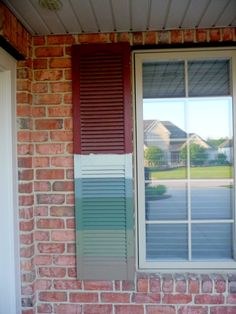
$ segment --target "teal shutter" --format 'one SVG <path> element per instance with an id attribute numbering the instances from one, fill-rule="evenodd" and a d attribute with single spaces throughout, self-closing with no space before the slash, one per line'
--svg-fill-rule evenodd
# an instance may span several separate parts
<path id="1" fill-rule="evenodd" d="M 77 272 L 79 279 L 109 280 L 114 279 L 133 279 L 134 273 L 134 234 L 133 211 L 131 131 L 132 122 L 131 111 L 130 66 L 130 47 L 126 44 L 105 44 L 99 45 L 73 46 L 73 93 L 74 115 L 74 147 L 76 218 Z"/>

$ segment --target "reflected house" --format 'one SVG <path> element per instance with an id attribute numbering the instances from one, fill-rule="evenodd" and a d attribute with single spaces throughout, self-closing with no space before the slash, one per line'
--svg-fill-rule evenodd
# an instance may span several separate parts
<path id="1" fill-rule="evenodd" d="M 180 158 L 181 149 L 185 147 L 187 142 L 187 133 L 173 123 L 169 121 L 151 120 L 144 120 L 144 150 L 151 146 L 156 146 L 162 150 L 164 155 L 165 165 L 171 167 L 177 167 L 182 165 Z M 217 150 L 210 145 L 203 139 L 198 135 L 194 133 L 190 133 L 188 137 L 190 142 L 198 145 L 206 149 L 208 160 L 215 160 L 217 154 Z"/>
<path id="2" fill-rule="evenodd" d="M 234 162 L 233 161 L 233 144 L 232 139 L 228 139 L 223 142 L 223 143 L 219 145 L 218 149 L 218 153 L 224 154 L 226 156 L 226 160 L 230 163 Z"/>

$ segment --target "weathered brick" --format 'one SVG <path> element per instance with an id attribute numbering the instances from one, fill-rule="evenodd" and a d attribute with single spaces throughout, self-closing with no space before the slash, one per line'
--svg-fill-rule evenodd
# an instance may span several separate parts
<path id="1" fill-rule="evenodd" d="M 155 305 L 156 306 L 152 305 L 151 306 L 147 306 L 147 314 L 176 314 L 176 312 L 175 307 L 171 306 Z"/>
<path id="2" fill-rule="evenodd" d="M 61 47 L 36 47 L 34 53 L 35 51 L 35 54 L 36 58 L 41 57 L 59 57 L 63 56 L 63 48 Z"/>
<path id="3" fill-rule="evenodd" d="M 75 256 L 68 256 L 64 255 L 60 256 L 61 255 L 54 257 L 54 263 L 55 265 L 66 266 L 75 266 L 76 262 Z"/>
<path id="4" fill-rule="evenodd" d="M 77 280 L 54 280 L 54 288 L 58 290 L 81 290 L 82 286 L 82 285 L 81 281 Z"/>
<path id="5" fill-rule="evenodd" d="M 192 295 L 188 294 L 164 294 L 162 302 L 168 304 L 182 304 L 191 303 L 192 301 Z"/>
<path id="6" fill-rule="evenodd" d="M 64 179 L 64 170 L 62 169 L 39 169 L 37 170 L 36 171 L 36 179 L 41 180 L 45 180 L 60 179 Z"/>
<path id="7" fill-rule="evenodd" d="M 37 216 L 48 216 L 48 206 L 35 206 L 34 209 L 34 215 Z"/>
<path id="8" fill-rule="evenodd" d="M 72 115 L 72 107 L 70 106 L 59 106 L 61 107 L 56 106 L 54 107 L 48 107 L 48 116 L 51 117 L 71 117 Z"/>
<path id="9" fill-rule="evenodd" d="M 62 129 L 63 127 L 63 119 L 36 119 L 35 122 L 35 126 L 36 130 L 45 130 Z"/>
<path id="10" fill-rule="evenodd" d="M 144 309 L 143 305 L 115 305 L 115 314 L 144 314 Z"/>
<path id="11" fill-rule="evenodd" d="M 71 241 L 75 241 L 75 230 L 58 230 L 60 231 L 56 230 L 58 231 L 52 231 L 51 234 L 52 241 L 59 241 L 64 242 Z"/>
<path id="12" fill-rule="evenodd" d="M 211 307 L 210 312 L 210 314 L 235 314 L 236 312 L 236 307 L 234 306 L 220 306 L 216 307 Z"/>
<path id="13" fill-rule="evenodd" d="M 62 95 L 58 94 L 38 94 L 34 96 L 34 99 L 35 105 L 57 105 L 61 104 L 62 99 Z"/>
<path id="14" fill-rule="evenodd" d="M 161 300 L 160 294 L 156 293 L 133 293 L 132 298 L 132 302 L 135 303 L 142 303 L 140 304 L 147 303 L 160 303 L 160 298 Z"/>
<path id="15" fill-rule="evenodd" d="M 41 229 L 59 229 L 64 228 L 64 221 L 63 219 L 53 218 L 42 218 L 37 221 L 37 227 Z"/>
<path id="16" fill-rule="evenodd" d="M 38 304 L 37 307 L 37 312 L 40 313 L 52 313 L 52 306 L 53 305 L 44 303 L 42 304 Z"/>
<path id="17" fill-rule="evenodd" d="M 41 291 L 43 292 L 39 292 L 39 299 L 40 301 L 53 302 L 58 302 L 65 301 L 67 300 L 67 296 L 65 292 L 57 292 L 45 291 Z"/>
<path id="18" fill-rule="evenodd" d="M 34 72 L 34 77 L 36 81 L 57 81 L 62 79 L 63 75 L 63 71 L 61 70 L 39 70 Z"/>
<path id="19" fill-rule="evenodd" d="M 74 216 L 75 212 L 74 214 L 74 207 L 72 206 L 52 206 L 50 209 L 50 214 L 51 216 L 64 217 L 69 217 Z M 56 235 L 55 236 L 56 238 Z"/>
<path id="20" fill-rule="evenodd" d="M 66 269 L 61 267 L 39 267 L 39 275 L 42 277 L 58 278 L 62 278 L 65 277 L 66 273 Z"/>
<path id="21" fill-rule="evenodd" d="M 101 300 L 102 302 L 111 303 L 129 303 L 130 301 L 130 294 L 128 293 L 110 293 L 106 292 L 108 293 L 101 293 Z"/>
<path id="22" fill-rule="evenodd" d="M 196 306 L 181 306 L 178 311 L 178 314 L 208 314 L 208 307 Z"/>
<path id="23" fill-rule="evenodd" d="M 71 58 L 52 58 L 50 61 L 50 65 L 49 63 L 50 68 L 71 68 Z"/>
<path id="24" fill-rule="evenodd" d="M 67 44 L 71 45 L 71 44 L 75 43 L 75 39 L 73 35 L 69 35 L 69 34 L 67 35 L 53 35 L 47 36 L 47 39 L 48 45 L 63 45 Z"/>
<path id="25" fill-rule="evenodd" d="M 75 292 L 77 293 L 72 292 L 71 294 L 70 292 L 69 298 L 70 302 L 77 303 L 93 303 L 98 302 L 98 294 L 93 292 L 94 293 L 80 292 Z"/>
<path id="26" fill-rule="evenodd" d="M 40 253 L 63 253 L 65 250 L 65 245 L 62 243 L 38 243 L 37 247 Z"/>
<path id="27" fill-rule="evenodd" d="M 64 203 L 65 201 L 65 195 L 63 194 L 36 194 L 37 202 L 37 204 L 46 204 L 59 205 Z"/>
<path id="28" fill-rule="evenodd" d="M 36 144 L 36 151 L 38 154 L 45 155 L 50 155 L 63 154 L 65 149 L 65 148 L 64 144 L 58 143 L 52 143 L 50 144 Z M 58 179 L 60 179 L 59 177 Z"/>
<path id="29" fill-rule="evenodd" d="M 52 256 L 48 255 L 38 255 L 34 257 L 34 261 L 35 265 L 50 265 L 52 262 Z"/>
<path id="30" fill-rule="evenodd" d="M 55 313 L 58 314 L 82 314 L 82 310 L 81 305 L 77 304 L 58 304 L 60 305 L 55 305 Z"/>
<path id="31" fill-rule="evenodd" d="M 223 304 L 224 302 L 224 296 L 220 294 L 215 295 L 207 294 L 202 294 L 200 295 L 196 295 L 195 298 L 195 303 L 198 304 Z"/>
<path id="32" fill-rule="evenodd" d="M 110 314 L 114 313 L 112 311 L 112 306 L 111 304 L 97 305 L 91 305 L 87 304 L 89 305 L 84 305 L 84 312 L 82 313 L 87 314 Z"/>
<path id="33" fill-rule="evenodd" d="M 84 283 L 84 289 L 87 290 L 113 290 L 113 286 L 111 281 L 96 281 L 88 280 L 90 281 L 85 280 Z"/>

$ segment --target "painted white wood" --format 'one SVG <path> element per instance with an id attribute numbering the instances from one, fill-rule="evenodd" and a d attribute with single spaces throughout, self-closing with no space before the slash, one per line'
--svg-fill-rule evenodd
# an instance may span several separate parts
<path id="1" fill-rule="evenodd" d="M 0 263 L 0 313 L 15 314 L 20 312 L 20 274 L 19 243 L 17 199 L 16 146 L 16 137 L 15 122 L 16 118 L 15 109 L 15 101 L 16 89 L 15 85 L 16 65 L 16 61 L 0 48 L 0 139 L 1 143 L 0 148 L 0 217 L 0 250 L 1 254 Z"/>

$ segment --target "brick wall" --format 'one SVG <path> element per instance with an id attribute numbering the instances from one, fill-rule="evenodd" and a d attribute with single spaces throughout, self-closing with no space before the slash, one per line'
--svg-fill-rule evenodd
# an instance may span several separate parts
<path id="1" fill-rule="evenodd" d="M 110 282 L 76 281 L 73 176 L 72 141 L 71 62 L 71 45 L 75 43 L 83 44 L 128 41 L 132 45 L 185 43 L 235 41 L 236 37 L 235 28 L 214 30 L 196 30 L 137 33 L 103 34 L 34 37 L 32 47 L 32 71 L 30 61 L 19 62 L 18 75 L 19 159 L 21 170 L 26 176 L 22 178 L 19 185 L 21 205 L 26 205 L 21 209 L 22 261 L 23 286 L 22 295 L 23 314 L 33 313 L 33 307 L 36 313 L 116 313 L 132 313 L 207 314 L 229 314 L 236 313 L 236 275 L 164 274 L 138 274 L 134 282 L 120 281 Z M 32 285 L 23 284 L 25 280 L 34 281 Z M 25 115 L 31 117 L 25 120 Z M 30 278 L 26 277 L 29 272 Z"/>
<path id="2" fill-rule="evenodd" d="M 43 313 L 72 314 L 77 313 L 94 314 L 92 313 L 114 314 L 236 314 L 236 274 L 171 274 L 137 273 L 135 281 L 76 281 L 75 254 L 75 237 L 72 142 L 71 63 L 71 45 L 75 43 L 79 44 L 121 42 L 128 42 L 132 45 L 151 45 L 174 44 L 236 42 L 236 28 L 150 32 L 122 33 L 36 37 L 31 38 L 29 34 L 22 40 L 24 51 L 6 28 L 14 29 L 16 21 L 6 24 L 8 18 L 13 21 L 14 17 L 0 5 L 0 12 L 6 21 L 1 26 L 1 34 L 17 49 L 28 58 L 24 61 L 18 62 L 17 77 L 18 164 L 19 172 L 19 205 L 21 256 L 22 304 L 22 314 Z"/>

